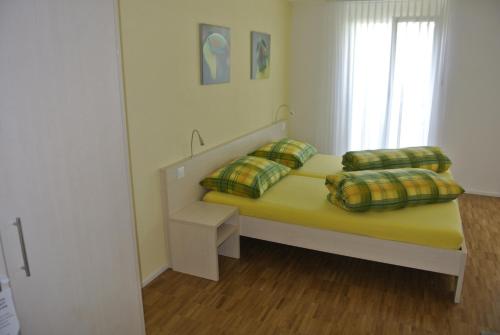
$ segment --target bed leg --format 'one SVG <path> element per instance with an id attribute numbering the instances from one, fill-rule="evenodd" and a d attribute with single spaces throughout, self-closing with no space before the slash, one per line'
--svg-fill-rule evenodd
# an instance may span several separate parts
<path id="1" fill-rule="evenodd" d="M 455 293 L 454 300 L 455 303 L 460 303 L 462 290 L 464 277 L 466 261 L 467 255 L 466 250 L 462 257 L 460 264 L 459 273 L 457 277 Z"/>

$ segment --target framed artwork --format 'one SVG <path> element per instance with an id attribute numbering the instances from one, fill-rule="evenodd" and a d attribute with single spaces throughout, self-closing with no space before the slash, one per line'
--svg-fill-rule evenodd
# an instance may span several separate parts
<path id="1" fill-rule="evenodd" d="M 269 78 L 270 74 L 270 46 L 271 38 L 270 34 L 263 33 L 257 32 L 251 32 L 251 79 L 265 79 Z"/>
<path id="2" fill-rule="evenodd" d="M 230 29 L 225 27 L 217 26 L 206 24 L 200 24 L 200 45 L 201 67 L 201 84 L 204 85 L 226 83 L 230 81 Z"/>

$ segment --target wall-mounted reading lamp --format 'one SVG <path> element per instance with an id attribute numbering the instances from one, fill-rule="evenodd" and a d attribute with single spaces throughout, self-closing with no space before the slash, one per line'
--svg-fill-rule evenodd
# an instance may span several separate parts
<path id="1" fill-rule="evenodd" d="M 197 129 L 195 129 L 192 131 L 191 142 L 191 158 L 192 158 L 194 154 L 193 153 L 193 145 L 194 135 L 196 134 L 198 138 L 199 144 L 202 146 L 204 146 L 204 141 L 199 132 Z"/>
<path id="2" fill-rule="evenodd" d="M 290 106 L 286 104 L 283 104 L 279 105 L 275 112 L 274 118 L 274 122 L 278 122 L 279 120 L 279 114 L 282 109 L 285 109 L 289 115 L 293 117 L 295 114 L 290 108 Z"/>

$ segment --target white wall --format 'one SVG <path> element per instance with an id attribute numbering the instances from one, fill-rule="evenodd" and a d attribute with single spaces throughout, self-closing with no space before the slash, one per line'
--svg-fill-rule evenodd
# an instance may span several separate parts
<path id="1" fill-rule="evenodd" d="M 142 279 L 146 282 L 169 264 L 168 247 L 165 243 L 159 168 L 190 156 L 190 138 L 193 128 L 199 128 L 207 146 L 201 148 L 195 147 L 198 153 L 271 123 L 276 109 L 281 104 L 288 103 L 289 85 L 289 61 L 290 5 L 287 0 L 172 0 L 154 1 L 120 0 L 120 13 L 127 114 L 135 208 Z M 200 85 L 199 33 L 198 23 L 209 23 L 231 27 L 231 79 L 229 83 L 218 85 Z M 272 35 L 272 47 L 271 74 L 268 80 L 250 80 L 250 31 L 263 31 Z"/>
<path id="2" fill-rule="evenodd" d="M 469 193 L 500 195 L 500 0 L 450 0 L 451 6 L 447 57 L 445 61 L 446 72 L 444 78 L 443 101 L 444 122 L 438 131 L 438 144 L 452 157 L 454 175 Z M 290 136 L 315 144 L 321 151 L 325 151 L 328 146 L 318 132 L 319 127 L 329 126 L 332 121 L 325 117 L 325 110 L 333 93 L 333 85 L 329 85 L 328 78 L 331 72 L 327 65 L 329 53 L 326 48 L 328 31 L 334 23 L 327 19 L 327 3 L 322 1 L 306 1 L 292 3 L 291 88 L 290 102 L 296 114 L 290 124 Z"/>
<path id="3" fill-rule="evenodd" d="M 331 76 L 329 75 L 327 41 L 328 37 L 329 23 L 327 12 L 327 3 L 323 1 L 304 1 L 293 3 L 292 8 L 291 50 L 290 85 L 290 103 L 296 115 L 290 120 L 290 135 L 294 138 L 314 144 L 322 152 L 328 152 L 328 138 L 321 138 L 317 128 L 322 127 L 328 127 L 331 123 L 329 119 L 324 119 L 328 105 L 328 100 L 331 95 L 329 91 Z"/>
<path id="4" fill-rule="evenodd" d="M 449 33 L 444 96 L 445 109 L 444 122 L 439 141 L 441 145 L 452 158 L 454 163 L 453 170 L 455 176 L 468 192 L 490 194 L 500 196 L 500 0 L 452 0 L 451 5 L 450 28 Z"/>

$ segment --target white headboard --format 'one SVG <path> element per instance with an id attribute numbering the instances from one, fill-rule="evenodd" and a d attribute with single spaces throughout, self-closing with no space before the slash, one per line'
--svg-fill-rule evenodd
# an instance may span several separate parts
<path id="1" fill-rule="evenodd" d="M 198 184 L 202 179 L 221 166 L 225 163 L 244 155 L 271 141 L 280 139 L 286 136 L 286 121 L 283 120 L 270 125 L 226 143 L 201 153 L 193 157 L 165 167 L 161 169 L 163 188 L 163 203 L 165 222 L 167 225 L 170 214 L 174 213 L 187 206 L 193 202 L 201 199 L 206 191 Z M 177 178 L 177 169 L 184 167 L 184 178 Z"/>

